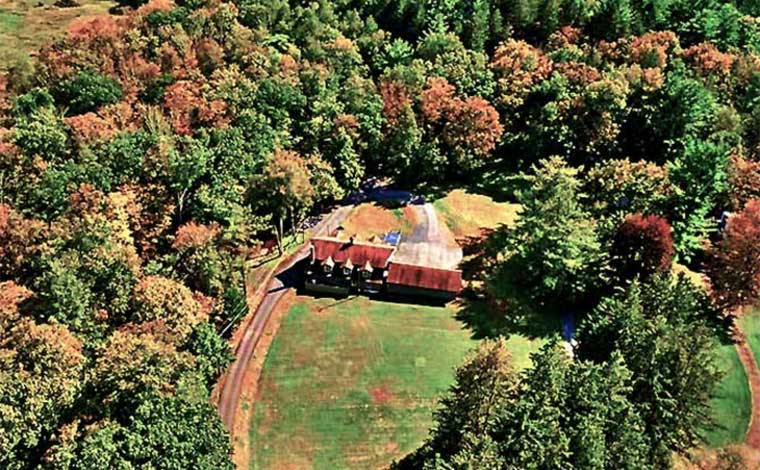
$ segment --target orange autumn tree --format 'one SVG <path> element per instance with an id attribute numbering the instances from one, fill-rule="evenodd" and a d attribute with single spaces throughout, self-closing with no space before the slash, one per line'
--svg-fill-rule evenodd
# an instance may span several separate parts
<path id="1" fill-rule="evenodd" d="M 420 93 L 420 107 L 423 119 L 427 120 L 429 133 L 436 134 L 440 132 L 444 141 L 454 156 L 455 164 L 459 169 L 469 169 L 477 167 L 494 149 L 504 131 L 497 111 L 488 101 L 479 97 L 458 98 L 455 89 L 444 78 L 435 77 L 428 79 L 425 89 Z"/>

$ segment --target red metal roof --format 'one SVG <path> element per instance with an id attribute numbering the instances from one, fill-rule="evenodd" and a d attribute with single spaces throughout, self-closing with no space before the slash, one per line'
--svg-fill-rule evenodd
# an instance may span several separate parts
<path id="1" fill-rule="evenodd" d="M 393 246 L 364 243 L 356 241 L 352 242 L 334 238 L 312 238 L 311 243 L 314 250 L 314 259 L 318 261 L 322 261 L 330 257 L 337 263 L 343 264 L 349 259 L 354 266 L 363 267 L 368 261 L 372 267 L 379 268 L 384 268 L 388 265 L 388 261 L 395 249 Z"/>
<path id="2" fill-rule="evenodd" d="M 458 293 L 462 288 L 462 282 L 461 271 L 456 270 L 440 269 L 392 262 L 389 268 L 387 282 L 389 283 L 423 288 Z"/>

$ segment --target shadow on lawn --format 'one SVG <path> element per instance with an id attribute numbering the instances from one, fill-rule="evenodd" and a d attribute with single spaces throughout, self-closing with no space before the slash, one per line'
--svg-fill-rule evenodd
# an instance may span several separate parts
<path id="1" fill-rule="evenodd" d="M 471 329 L 473 339 L 493 338 L 499 336 L 507 337 L 512 334 L 517 334 L 530 339 L 549 337 L 561 332 L 561 318 L 559 313 L 551 311 L 518 315 L 513 315 L 495 310 L 487 301 L 479 299 L 465 299 L 460 303 L 456 318 Z"/>

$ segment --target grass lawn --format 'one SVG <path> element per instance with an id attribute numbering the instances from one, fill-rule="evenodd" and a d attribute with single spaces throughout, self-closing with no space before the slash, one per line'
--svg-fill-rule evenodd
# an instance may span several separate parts
<path id="1" fill-rule="evenodd" d="M 260 396 L 256 399 L 250 437 L 252 452 L 251 468 L 378 468 L 418 447 L 426 437 L 437 397 L 452 383 L 454 368 L 461 363 L 466 352 L 476 344 L 470 331 L 456 319 L 454 307 L 436 307 L 373 301 L 361 297 L 343 300 L 300 298 L 287 314 L 268 354 L 260 382 Z M 539 342 L 513 334 L 509 341 L 517 366 L 525 367 L 529 353 L 537 349 Z"/>
<path id="2" fill-rule="evenodd" d="M 433 203 L 440 218 L 457 237 L 467 237 L 478 236 L 481 228 L 493 229 L 503 224 L 512 226 L 516 220 L 520 205 L 512 203 L 501 203 L 493 201 L 490 197 L 482 195 L 469 193 L 464 190 L 457 189 L 450 192 L 444 197 L 437 200 Z"/>
<path id="3" fill-rule="evenodd" d="M 719 346 L 718 353 L 719 366 L 726 374 L 718 386 L 715 397 L 711 400 L 712 416 L 716 423 L 716 428 L 705 431 L 705 438 L 710 447 L 719 447 L 742 442 L 748 426 L 751 412 L 751 397 L 746 375 L 733 344 L 723 344 Z"/>

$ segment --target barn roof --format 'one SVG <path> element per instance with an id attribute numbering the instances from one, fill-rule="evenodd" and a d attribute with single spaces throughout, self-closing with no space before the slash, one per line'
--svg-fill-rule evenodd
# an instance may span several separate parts
<path id="1" fill-rule="evenodd" d="M 350 241 L 329 237 L 321 237 L 311 239 L 315 261 L 321 261 L 330 257 L 337 263 L 343 264 L 349 261 L 355 266 L 365 266 L 368 262 L 372 267 L 385 268 L 388 264 L 388 260 L 395 250 L 393 246 L 367 243 L 358 241 Z"/>
<path id="2" fill-rule="evenodd" d="M 393 262 L 389 268 L 387 282 L 394 284 L 416 287 L 449 292 L 458 293 L 462 288 L 462 282 L 461 271 L 455 270 L 443 269 L 397 263 Z"/>

